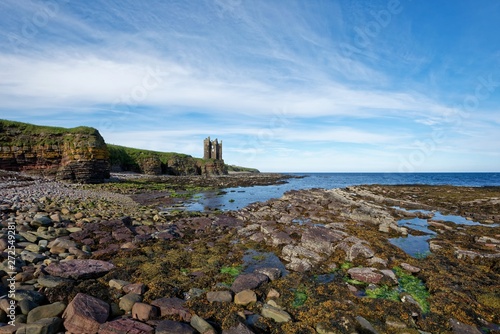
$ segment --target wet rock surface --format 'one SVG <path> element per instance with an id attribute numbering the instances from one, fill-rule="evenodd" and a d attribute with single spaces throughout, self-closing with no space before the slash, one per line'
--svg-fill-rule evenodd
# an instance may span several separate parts
<path id="1" fill-rule="evenodd" d="M 18 175 L 0 178 L 1 267 L 3 295 L 8 292 L 8 273 L 14 271 L 17 332 L 121 333 L 422 333 L 499 332 L 500 288 L 500 238 L 498 197 L 500 190 L 444 187 L 393 187 L 367 186 L 328 190 L 316 189 L 288 192 L 282 198 L 254 204 L 235 212 L 215 213 L 178 213 L 166 216 L 160 214 L 157 203 L 169 200 L 162 191 L 152 190 L 164 181 L 142 181 L 125 191 L 118 191 L 117 184 L 90 186 L 70 185 Z M 400 226 L 398 220 L 432 216 L 408 209 L 434 209 L 453 214 L 469 213 L 468 217 L 485 224 L 467 226 L 445 221 L 435 221 L 428 227 L 432 231 L 431 252 L 421 257 L 412 257 L 390 243 L 388 239 L 417 233 L 410 225 Z M 9 226 L 15 226 L 16 261 L 12 270 L 8 261 Z M 175 187 L 186 187 L 206 181 L 188 177 L 179 180 Z M 222 177 L 206 183 L 230 186 L 238 179 Z M 279 178 L 249 179 L 244 184 L 279 181 Z M 0 312 L 8 314 L 9 301 L 0 299 Z M 4 326 L 0 332 L 12 332 L 12 326 Z"/>

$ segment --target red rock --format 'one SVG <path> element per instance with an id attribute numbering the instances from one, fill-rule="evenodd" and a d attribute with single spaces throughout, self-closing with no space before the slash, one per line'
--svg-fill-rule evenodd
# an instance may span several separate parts
<path id="1" fill-rule="evenodd" d="M 376 268 L 352 268 L 348 270 L 348 273 L 351 277 L 353 279 L 368 283 L 378 284 L 382 279 L 385 275 L 375 272 Z"/>
<path id="2" fill-rule="evenodd" d="M 97 256 L 95 257 L 102 256 L 111 256 L 116 254 L 120 248 L 120 246 L 116 244 L 110 244 L 109 246 L 103 249 L 98 250 L 94 252 L 93 251 L 93 256 Z"/>
<path id="3" fill-rule="evenodd" d="M 236 293 L 240 292 L 244 290 L 252 290 L 258 287 L 269 280 L 268 276 L 258 273 L 254 273 L 250 274 L 246 274 L 240 275 L 236 278 L 231 287 L 231 290 Z"/>
<path id="4" fill-rule="evenodd" d="M 134 236 L 132 232 L 126 227 L 122 227 L 112 231 L 112 235 L 114 239 L 121 242 L 130 241 L 132 240 Z"/>
<path id="5" fill-rule="evenodd" d="M 157 307 L 145 303 L 139 302 L 138 302 L 133 305 L 132 310 L 132 317 L 135 319 L 142 321 L 146 321 L 151 320 L 159 316 L 159 311 Z"/>
<path id="6" fill-rule="evenodd" d="M 166 298 L 157 299 L 150 304 L 157 307 L 161 310 L 160 311 L 162 317 L 169 315 L 179 315 L 184 321 L 189 322 L 192 316 L 188 309 L 184 307 L 185 301 L 181 299 L 177 298 L 170 298 L 164 297 Z"/>
<path id="7" fill-rule="evenodd" d="M 136 321 L 129 319 L 123 318 L 125 319 L 120 319 L 109 322 L 104 323 L 99 327 L 98 334 L 154 334 L 155 332 L 154 328 L 146 324 Z"/>
<path id="8" fill-rule="evenodd" d="M 48 273 L 53 276 L 67 278 L 72 278 L 76 280 L 81 279 L 95 278 L 104 275 L 115 267 L 112 263 L 104 261 L 89 259 L 76 259 L 58 263 L 53 263 L 46 267 L 44 270 Z"/>
<path id="9" fill-rule="evenodd" d="M 156 328 L 156 334 L 194 334 L 195 330 L 189 325 L 184 323 L 167 320 L 160 322 Z"/>
<path id="10" fill-rule="evenodd" d="M 137 294 L 142 295 L 145 293 L 146 287 L 144 284 L 140 283 L 136 283 L 132 284 L 129 284 L 123 287 L 123 291 L 126 293 L 133 293 Z"/>
<path id="11" fill-rule="evenodd" d="M 453 330 L 453 334 L 480 334 L 481 332 L 476 327 L 466 324 L 462 323 L 457 320 L 452 318 L 452 319 L 448 320 Z"/>
<path id="12" fill-rule="evenodd" d="M 222 331 L 222 334 L 254 334 L 254 332 L 252 331 L 246 326 L 241 323 L 239 323 L 238 326 L 227 329 Z"/>
<path id="13" fill-rule="evenodd" d="M 104 301 L 82 293 L 78 293 L 68 306 L 63 314 L 64 326 L 69 333 L 80 334 L 95 334 L 99 329 L 100 325 L 108 319 L 109 315 L 109 305 Z"/>
<path id="14" fill-rule="evenodd" d="M 343 239 L 343 235 L 336 232 L 328 228 L 316 226 L 305 230 L 304 231 L 301 238 L 301 245 L 306 248 L 320 254 L 324 254 L 329 255 L 333 252 L 335 244 Z"/>
<path id="15" fill-rule="evenodd" d="M 401 263 L 401 267 L 406 270 L 412 273 L 417 273 L 421 271 L 421 269 L 417 267 L 411 265 L 407 263 Z"/>

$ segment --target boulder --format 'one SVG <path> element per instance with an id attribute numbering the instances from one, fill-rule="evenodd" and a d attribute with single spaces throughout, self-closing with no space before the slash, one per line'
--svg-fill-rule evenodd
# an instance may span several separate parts
<path id="1" fill-rule="evenodd" d="M 133 318 L 144 322 L 150 320 L 154 319 L 159 316 L 159 311 L 157 307 L 145 303 L 139 302 L 137 302 L 133 305 L 132 310 L 132 316 Z"/>
<path id="2" fill-rule="evenodd" d="M 134 284 L 130 284 L 123 286 L 123 291 L 126 293 L 133 293 L 137 294 L 142 295 L 144 294 L 146 290 L 146 286 L 144 284 L 140 283 L 132 283 Z"/>
<path id="3" fill-rule="evenodd" d="M 371 323 L 367 320 L 364 318 L 360 316 L 357 316 L 356 319 L 358 323 L 358 327 L 360 332 L 362 333 L 373 334 L 378 334 L 378 333 Z"/>
<path id="4" fill-rule="evenodd" d="M 266 275 L 272 281 L 273 281 L 281 277 L 282 274 L 280 269 L 279 268 L 271 267 L 261 267 L 263 268 L 259 268 L 255 269 L 254 273 L 258 273 Z"/>
<path id="5" fill-rule="evenodd" d="M 236 304 L 245 306 L 251 303 L 255 303 L 257 301 L 257 297 L 255 292 L 251 290 L 244 290 L 240 292 L 239 292 L 235 295 L 234 302 Z"/>
<path id="6" fill-rule="evenodd" d="M 16 334 L 54 334 L 59 333 L 63 322 L 61 318 L 55 317 L 47 318 L 41 319 L 35 322 L 20 326 L 19 330 L 16 331 Z"/>
<path id="7" fill-rule="evenodd" d="M 203 334 L 215 334 L 217 333 L 213 327 L 205 320 L 197 315 L 193 315 L 190 322 L 190 325 L 200 333 Z"/>
<path id="8" fill-rule="evenodd" d="M 236 293 L 249 289 L 251 290 L 257 288 L 262 284 L 268 282 L 269 278 L 266 275 L 258 273 L 252 273 L 250 274 L 246 274 L 240 275 L 236 278 L 231 287 L 231 290 Z"/>
<path id="9" fill-rule="evenodd" d="M 272 319 L 276 322 L 280 323 L 283 322 L 287 322 L 291 320 L 291 316 L 286 312 L 276 307 L 272 306 L 268 304 L 265 304 L 262 309 L 261 314 L 263 317 Z"/>
<path id="10" fill-rule="evenodd" d="M 142 296 L 137 294 L 131 293 L 129 293 L 120 298 L 119 305 L 120 309 L 126 312 L 130 312 L 132 309 L 135 303 L 142 302 Z"/>
<path id="11" fill-rule="evenodd" d="M 421 271 L 421 269 L 417 267 L 411 265 L 407 263 L 401 263 L 400 267 L 407 271 L 411 273 L 417 273 Z"/>
<path id="12" fill-rule="evenodd" d="M 160 310 L 160 314 L 162 317 L 172 315 L 177 315 L 181 317 L 185 321 L 191 321 L 191 315 L 190 310 L 184 307 L 185 301 L 181 299 L 177 298 L 169 298 L 165 297 L 152 301 L 151 305 L 158 307 Z"/>
<path id="13" fill-rule="evenodd" d="M 465 324 L 453 318 L 449 320 L 450 326 L 451 324 L 453 334 L 479 334 L 482 332 L 475 327 L 467 324 Z"/>
<path id="14" fill-rule="evenodd" d="M 156 334 L 195 334 L 195 330 L 189 325 L 185 323 L 178 322 L 167 320 L 166 320 L 159 322 L 156 328 Z"/>
<path id="15" fill-rule="evenodd" d="M 65 328 L 71 333 L 88 334 L 93 334 L 98 332 L 100 325 L 106 322 L 109 316 L 109 305 L 104 301 L 82 293 L 78 293 L 68 306 L 63 314 L 64 324 Z"/>
<path id="16" fill-rule="evenodd" d="M 98 334 L 155 334 L 154 328 L 148 325 L 141 322 L 132 320 L 132 319 L 123 318 L 105 323 L 99 326 Z"/>
<path id="17" fill-rule="evenodd" d="M 207 300 L 210 302 L 232 302 L 233 298 L 232 293 L 229 291 L 210 291 L 212 292 L 207 292 Z"/>
<path id="18" fill-rule="evenodd" d="M 33 323 L 41 319 L 48 318 L 52 318 L 60 316 L 64 311 L 66 307 L 66 304 L 59 302 L 55 302 L 55 303 L 47 305 L 37 307 L 31 310 L 28 314 L 27 323 Z"/>

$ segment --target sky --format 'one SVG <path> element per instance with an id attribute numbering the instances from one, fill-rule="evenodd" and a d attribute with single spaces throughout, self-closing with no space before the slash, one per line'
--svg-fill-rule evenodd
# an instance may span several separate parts
<path id="1" fill-rule="evenodd" d="M 500 0 L 372 0 L 144 0 L 1 0 L 0 5 L 0 118 L 28 123 L 66 127 L 89 126 L 97 128 L 108 143 L 159 151 L 185 153 L 197 157 L 203 157 L 203 139 L 209 136 L 223 141 L 223 156 L 225 163 L 256 168 L 264 172 L 363 172 L 500 171 Z"/>

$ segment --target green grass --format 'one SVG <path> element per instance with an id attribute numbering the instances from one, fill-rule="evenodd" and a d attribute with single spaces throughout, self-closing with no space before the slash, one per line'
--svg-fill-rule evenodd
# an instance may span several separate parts
<path id="1" fill-rule="evenodd" d="M 110 161 L 112 165 L 118 165 L 127 170 L 138 170 L 141 161 L 148 159 L 153 159 L 158 160 L 163 164 L 167 165 L 169 161 L 178 160 L 182 163 L 184 160 L 184 163 L 189 160 L 194 160 L 193 162 L 201 161 L 204 159 L 193 158 L 192 156 L 184 154 L 172 152 L 161 152 L 139 149 L 110 144 L 107 145 L 110 156 Z"/>
<path id="2" fill-rule="evenodd" d="M 42 126 L 26 123 L 3 120 L 0 119 L 0 145 L 24 147 L 27 146 L 50 145 L 57 145 L 73 138 L 73 136 L 67 136 L 65 135 L 77 134 L 97 137 L 97 141 L 104 143 L 98 131 L 94 128 L 82 126 L 73 128 L 69 128 L 46 126 Z"/>
<path id="3" fill-rule="evenodd" d="M 256 173 L 260 173 L 260 171 L 258 169 L 245 167 L 232 165 L 227 165 L 227 167 L 228 171 L 237 172 L 245 172 Z"/>

